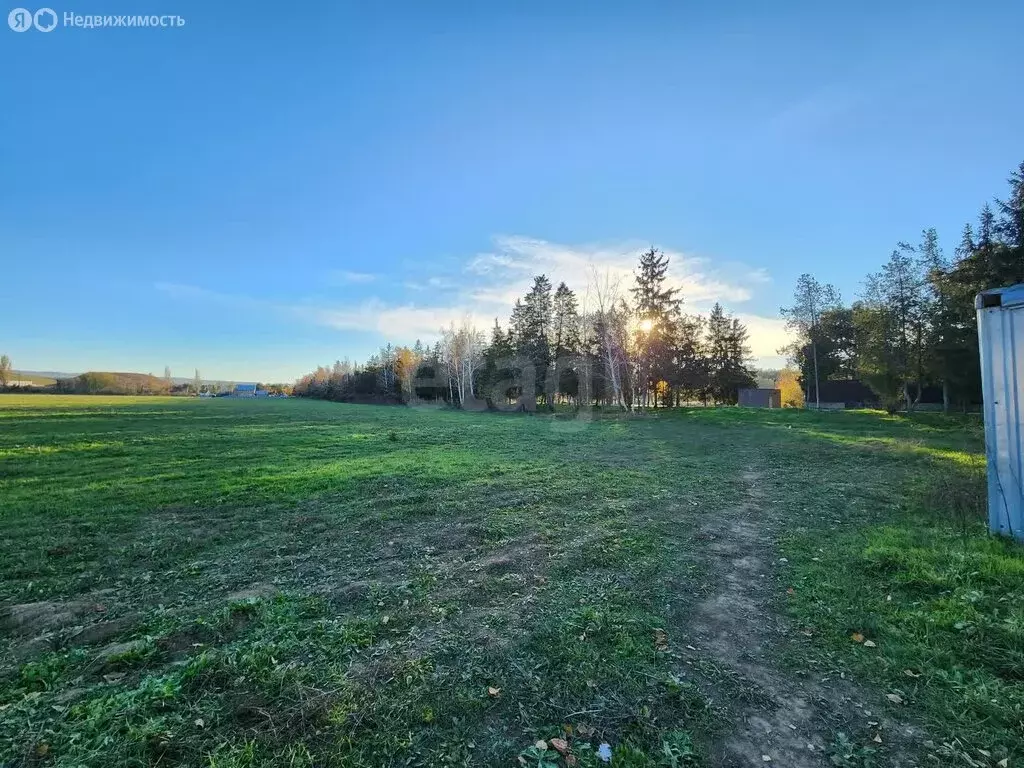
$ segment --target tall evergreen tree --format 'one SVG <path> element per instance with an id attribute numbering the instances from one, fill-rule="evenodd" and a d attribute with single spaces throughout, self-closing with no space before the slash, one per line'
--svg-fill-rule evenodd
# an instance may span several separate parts
<path id="1" fill-rule="evenodd" d="M 749 356 L 749 349 L 747 345 L 748 332 L 739 320 L 726 315 L 721 305 L 716 302 L 708 318 L 706 354 L 708 375 L 707 380 L 708 393 L 715 402 L 735 404 L 738 400 L 739 388 L 755 386 L 756 380 L 747 363 Z"/>
<path id="2" fill-rule="evenodd" d="M 546 405 L 551 406 L 553 402 L 553 392 L 544 390 L 551 358 L 552 292 L 550 280 L 543 274 L 535 277 L 533 285 L 521 302 L 517 302 L 518 317 L 513 317 L 513 321 L 517 324 L 515 341 L 517 353 L 529 368 L 534 380 L 534 397 L 544 394 Z M 528 399 L 527 407 L 535 407 L 535 399 Z M 530 398 L 530 394 L 524 391 L 524 397 Z"/>
<path id="3" fill-rule="evenodd" d="M 578 394 L 579 384 L 576 374 L 576 362 L 581 353 L 581 323 L 575 295 L 562 281 L 554 292 L 552 313 L 552 345 L 554 354 L 552 375 L 557 383 L 557 392 L 568 397 L 574 397 Z"/>
<path id="4" fill-rule="evenodd" d="M 699 314 L 680 314 L 677 319 L 674 335 L 675 347 L 674 356 L 675 374 L 671 381 L 677 405 L 684 399 L 702 398 L 706 391 L 708 374 L 704 340 L 705 319 Z"/>
<path id="5" fill-rule="evenodd" d="M 645 406 L 649 404 L 650 394 L 660 380 L 669 381 L 674 378 L 674 334 L 680 311 L 681 299 L 677 297 L 678 289 L 666 286 L 669 260 L 663 253 L 652 247 L 640 255 L 635 287 L 631 289 L 634 299 L 634 308 L 638 322 L 637 343 L 641 402 Z"/>
<path id="6" fill-rule="evenodd" d="M 1003 246 L 1000 250 L 998 268 L 1007 285 L 1024 282 L 1024 161 L 1018 168 L 1009 178 L 1010 193 L 1005 201 L 996 200 L 999 211 L 999 217 L 995 227 Z"/>
<path id="7" fill-rule="evenodd" d="M 519 389 L 516 385 L 517 373 L 514 361 L 515 349 L 511 332 L 506 333 L 501 327 L 497 319 L 495 319 L 490 341 L 484 353 L 484 364 L 481 376 L 481 390 L 484 394 L 484 398 L 490 406 L 504 406 L 511 400 L 519 396 Z"/>

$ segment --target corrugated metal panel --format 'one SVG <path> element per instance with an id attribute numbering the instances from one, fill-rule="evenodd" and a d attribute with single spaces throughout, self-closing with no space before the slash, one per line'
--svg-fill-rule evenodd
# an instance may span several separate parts
<path id="1" fill-rule="evenodd" d="M 1024 402 L 1024 325 L 1024 283 L 1013 287 L 982 292 L 976 299 L 981 360 L 988 481 L 989 524 L 991 532 L 1012 536 L 1024 542 L 1024 452 L 1022 448 L 1022 406 Z"/>

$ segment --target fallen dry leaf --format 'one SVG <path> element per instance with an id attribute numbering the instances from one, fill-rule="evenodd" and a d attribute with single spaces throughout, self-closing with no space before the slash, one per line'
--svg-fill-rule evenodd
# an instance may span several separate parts
<path id="1" fill-rule="evenodd" d="M 668 637 L 667 632 L 663 629 L 654 629 L 654 635 L 655 649 L 658 651 L 668 651 Z"/>
<path id="2" fill-rule="evenodd" d="M 500 695 L 501 689 L 497 687 L 490 686 L 487 690 L 489 696 L 496 697 Z"/>
<path id="3" fill-rule="evenodd" d="M 865 640 L 863 644 L 864 646 L 865 647 L 872 648 L 876 647 L 876 643 L 870 640 Z"/>
<path id="4" fill-rule="evenodd" d="M 865 639 L 864 635 L 858 632 L 856 632 L 851 634 L 851 640 L 856 643 L 864 643 Z"/>
<path id="5" fill-rule="evenodd" d="M 104 674 L 103 677 L 104 680 L 109 683 L 117 682 L 125 677 L 125 672 L 114 672 L 112 673 Z"/>
<path id="6" fill-rule="evenodd" d="M 565 756 L 565 761 L 566 765 L 570 768 L 577 765 L 578 760 L 577 760 L 576 756 L 570 754 Z"/>
<path id="7" fill-rule="evenodd" d="M 898 694 L 894 693 L 886 694 L 886 698 L 891 702 L 895 704 L 904 704 L 904 699 Z"/>
<path id="8" fill-rule="evenodd" d="M 205 721 L 201 718 L 197 718 L 194 722 L 195 726 L 202 728 L 205 726 Z"/>
<path id="9" fill-rule="evenodd" d="M 882 739 L 880 735 L 876 733 L 874 737 L 873 736 L 873 741 L 877 743 L 882 743 Z"/>
<path id="10" fill-rule="evenodd" d="M 904 669 L 904 675 L 911 678 L 918 678 L 922 675 L 910 669 Z"/>
<path id="11" fill-rule="evenodd" d="M 589 725 L 583 724 L 577 724 L 576 731 L 579 736 L 584 738 L 588 738 L 594 734 L 596 730 L 595 728 Z"/>
<path id="12" fill-rule="evenodd" d="M 789 596 L 795 594 L 795 589 L 791 587 L 787 588 L 786 592 Z"/>
<path id="13" fill-rule="evenodd" d="M 568 754 L 569 746 L 566 740 L 559 738 L 554 738 L 550 740 L 550 746 L 563 755 Z"/>
<path id="14" fill-rule="evenodd" d="M 1000 768 L 1008 768 L 1008 758 L 1004 758 L 998 762 L 997 765 Z"/>

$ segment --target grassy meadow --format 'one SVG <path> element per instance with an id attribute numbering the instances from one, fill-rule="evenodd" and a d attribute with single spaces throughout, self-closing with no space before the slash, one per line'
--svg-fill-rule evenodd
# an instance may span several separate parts
<path id="1" fill-rule="evenodd" d="M 599 766 L 599 744 L 609 744 L 612 766 L 791 765 L 1024 765 L 1024 553 L 985 535 L 983 441 L 979 421 L 928 415 L 904 418 L 875 413 L 691 409 L 644 416 L 596 415 L 588 419 L 335 404 L 319 401 L 0 395 L 0 766 L 111 766 Z M 745 722 L 782 723 L 762 745 Z M 786 702 L 816 700 L 817 715 Z"/>

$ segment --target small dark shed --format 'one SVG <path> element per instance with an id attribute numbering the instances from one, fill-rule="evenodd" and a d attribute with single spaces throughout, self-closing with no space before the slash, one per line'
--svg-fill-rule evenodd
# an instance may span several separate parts
<path id="1" fill-rule="evenodd" d="M 878 397 L 869 386 L 858 380 L 825 380 L 820 382 L 821 404 L 842 404 L 846 408 L 877 407 L 879 403 Z M 806 401 L 811 408 L 816 401 L 813 382 L 810 381 Z"/>
<path id="2" fill-rule="evenodd" d="M 772 408 L 781 408 L 781 390 L 772 388 L 745 388 L 739 390 L 739 400 L 738 404 L 743 407 Z"/>

